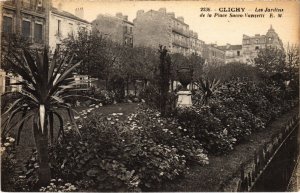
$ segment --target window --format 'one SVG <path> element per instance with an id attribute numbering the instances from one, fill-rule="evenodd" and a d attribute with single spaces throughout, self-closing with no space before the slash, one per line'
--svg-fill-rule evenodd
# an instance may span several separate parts
<path id="1" fill-rule="evenodd" d="M 22 36 L 26 38 L 29 38 L 31 34 L 31 23 L 32 22 L 28 21 L 23 20 L 22 25 Z"/>
<path id="2" fill-rule="evenodd" d="M 130 27 L 130 33 L 132 33 L 132 29 L 134 28 Z"/>
<path id="3" fill-rule="evenodd" d="M 240 56 L 240 51 L 237 51 L 237 56 Z"/>
<path id="4" fill-rule="evenodd" d="M 124 26 L 124 33 L 127 33 L 128 31 L 127 26 Z"/>
<path id="5" fill-rule="evenodd" d="M 272 40 L 272 38 L 270 37 L 268 39 L 270 43 Z"/>
<path id="6" fill-rule="evenodd" d="M 61 28 L 61 20 L 57 20 L 58 22 L 57 35 L 61 35 L 61 30 L 60 32 Z"/>
<path id="7" fill-rule="evenodd" d="M 259 40 L 257 38 L 256 40 L 256 44 L 258 44 Z"/>
<path id="8" fill-rule="evenodd" d="M 41 24 L 35 23 L 34 32 L 34 38 L 36 42 L 42 42 L 43 40 L 43 25 Z"/>
<path id="9" fill-rule="evenodd" d="M 257 46 L 256 45 L 255 50 L 259 50 L 259 46 Z"/>
<path id="10" fill-rule="evenodd" d="M 12 25 L 13 19 L 10 17 L 4 16 L 3 19 L 3 32 L 8 34 L 12 33 Z"/>

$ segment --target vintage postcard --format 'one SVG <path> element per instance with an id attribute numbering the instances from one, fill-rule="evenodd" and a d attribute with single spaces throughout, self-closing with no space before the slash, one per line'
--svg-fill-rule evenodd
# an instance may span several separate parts
<path id="1" fill-rule="evenodd" d="M 248 192 L 300 192 L 299 74 L 300 0 L 270 0 L 266 1 L 252 0 L 193 0 L 155 0 L 1 0 L 1 58 L 0 81 L 1 103 L 1 191 L 8 192 L 208 192 Z"/>

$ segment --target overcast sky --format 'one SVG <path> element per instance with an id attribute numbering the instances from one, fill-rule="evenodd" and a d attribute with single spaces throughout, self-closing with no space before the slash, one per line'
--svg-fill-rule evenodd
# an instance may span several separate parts
<path id="1" fill-rule="evenodd" d="M 265 34 L 270 27 L 271 24 L 277 33 L 278 33 L 284 44 L 288 42 L 298 44 L 299 40 L 300 17 L 299 13 L 300 5 L 299 1 L 271 1 L 266 2 L 260 1 L 230 1 L 225 3 L 220 1 L 128 1 L 106 0 L 52 0 L 53 6 L 57 7 L 60 2 L 62 6 L 62 9 L 74 14 L 75 8 L 84 7 L 84 20 L 92 21 L 96 18 L 98 14 L 108 14 L 115 15 L 118 11 L 128 16 L 129 20 L 132 21 L 136 16 L 136 11 L 142 9 L 145 11 L 149 11 L 150 9 L 157 10 L 162 7 L 166 8 L 168 12 L 175 12 L 175 17 L 183 16 L 190 29 L 198 33 L 199 38 L 207 43 L 216 43 L 219 45 L 223 45 L 227 43 L 234 44 L 242 44 L 242 35 L 245 34 L 251 36 L 257 34 Z M 281 18 L 269 18 L 267 13 L 265 18 L 218 18 L 214 17 L 210 18 L 205 17 L 201 18 L 199 15 L 201 14 L 200 7 L 206 7 L 210 8 L 212 14 L 220 8 L 245 8 L 245 12 L 254 14 L 256 8 L 267 9 L 265 8 L 278 9 L 283 9 L 282 16 Z M 278 14 L 278 11 L 273 14 Z M 206 14 L 208 12 L 202 12 Z"/>

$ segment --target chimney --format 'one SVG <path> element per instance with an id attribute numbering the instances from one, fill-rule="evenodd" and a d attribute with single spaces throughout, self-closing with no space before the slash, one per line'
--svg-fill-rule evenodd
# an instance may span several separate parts
<path id="1" fill-rule="evenodd" d="M 175 18 L 175 13 L 174 12 L 171 12 L 167 13 L 168 15 L 169 16 L 172 18 Z"/>
<path id="2" fill-rule="evenodd" d="M 84 10 L 81 6 L 81 8 L 76 8 L 75 11 L 75 16 L 76 16 L 82 19 L 84 18 Z"/>
<path id="3" fill-rule="evenodd" d="M 137 17 L 142 15 L 144 12 L 144 10 L 138 10 L 136 15 Z"/>
<path id="4" fill-rule="evenodd" d="M 117 12 L 119 13 L 116 13 L 116 17 L 121 18 L 119 19 L 123 19 L 123 16 L 121 12 Z"/>
<path id="5" fill-rule="evenodd" d="M 176 18 L 178 19 L 178 20 L 184 23 L 184 18 L 181 16 Z"/>
<path id="6" fill-rule="evenodd" d="M 158 11 L 162 13 L 166 14 L 166 8 L 160 8 Z"/>

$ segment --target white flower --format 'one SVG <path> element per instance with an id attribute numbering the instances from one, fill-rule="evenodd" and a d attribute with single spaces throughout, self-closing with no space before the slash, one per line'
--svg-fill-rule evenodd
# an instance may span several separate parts
<path id="1" fill-rule="evenodd" d="M 6 147 L 10 146 L 10 143 L 4 143 L 5 148 Z"/>
<path id="2" fill-rule="evenodd" d="M 112 119 L 109 117 L 107 117 L 107 120 L 110 121 Z"/>
<path id="3" fill-rule="evenodd" d="M 16 141 L 15 140 L 14 138 L 10 138 L 9 141 L 10 142 L 12 143 Z"/>
<path id="4" fill-rule="evenodd" d="M 98 104 L 97 106 L 96 104 L 95 108 L 99 108 Z"/>
<path id="5" fill-rule="evenodd" d="M 186 129 L 182 130 L 186 132 L 188 130 Z"/>
<path id="6" fill-rule="evenodd" d="M 75 120 L 80 118 L 80 116 L 74 116 L 74 118 Z"/>
<path id="7" fill-rule="evenodd" d="M 118 115 L 116 113 L 112 113 L 113 117 L 114 116 Z"/>

